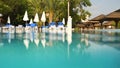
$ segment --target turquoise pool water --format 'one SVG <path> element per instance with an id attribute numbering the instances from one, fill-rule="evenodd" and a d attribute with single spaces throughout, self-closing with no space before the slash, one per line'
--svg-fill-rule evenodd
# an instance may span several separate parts
<path id="1" fill-rule="evenodd" d="M 0 33 L 0 68 L 120 68 L 120 33 L 118 32 L 111 32 L 93 31 L 89 31 L 91 32 L 85 31 L 87 32 L 83 32 L 61 33 L 32 33 L 14 34 L 4 33 Z"/>

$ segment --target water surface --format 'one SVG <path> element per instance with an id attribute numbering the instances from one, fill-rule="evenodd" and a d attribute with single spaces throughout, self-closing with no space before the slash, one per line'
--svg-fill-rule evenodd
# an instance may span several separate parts
<path id="1" fill-rule="evenodd" d="M 85 32 L 78 32 L 60 33 L 25 33 L 19 34 L 13 33 L 15 34 L 7 33 L 0 33 L 0 68 L 120 68 L 120 33 L 118 32 L 111 32 L 103 31 L 105 32 L 99 31 L 87 31 Z"/>

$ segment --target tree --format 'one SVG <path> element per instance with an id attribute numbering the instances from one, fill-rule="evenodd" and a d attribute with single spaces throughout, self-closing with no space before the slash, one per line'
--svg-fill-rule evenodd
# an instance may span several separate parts
<path id="1" fill-rule="evenodd" d="M 91 4 L 90 0 L 68 0 L 70 3 L 70 16 L 72 16 L 73 20 L 73 25 L 74 25 L 79 21 L 81 21 L 81 17 L 83 19 L 85 19 L 86 14 L 91 15 L 90 12 L 87 11 L 83 8 L 86 7 L 91 6 Z"/>
<path id="2" fill-rule="evenodd" d="M 8 14 L 10 17 L 11 15 L 12 23 L 12 24 L 16 25 L 22 23 L 20 22 L 24 22 L 22 20 L 25 10 L 28 10 L 29 16 L 30 17 L 34 17 L 35 13 L 38 12 L 39 16 L 41 16 L 43 11 L 46 11 L 44 12 L 49 13 L 48 20 L 49 18 L 49 22 L 56 21 L 61 21 L 63 17 L 64 18 L 67 20 L 68 14 L 67 16 L 68 7 L 67 9 L 68 3 L 69 1 L 70 5 L 70 15 L 73 19 L 74 24 L 73 22 L 74 26 L 76 23 L 77 22 L 81 20 L 82 19 L 80 18 L 85 19 L 85 15 L 87 14 L 91 15 L 90 14 L 88 11 L 84 10 L 84 7 L 91 6 L 91 4 L 89 0 L 0 0 L 0 13 L 2 13 L 3 14 L 5 19 L 7 19 Z"/>
<path id="3" fill-rule="evenodd" d="M 33 16 L 36 12 L 40 14 L 41 14 L 44 8 L 43 9 L 44 4 L 43 0 L 27 0 L 28 2 L 28 6 L 29 8 L 28 9 Z"/>
<path id="4" fill-rule="evenodd" d="M 2 13 L 5 20 L 6 20 L 9 15 L 11 18 L 11 22 L 12 20 L 11 24 L 16 25 L 20 24 L 22 21 L 23 23 L 22 19 L 24 12 L 27 8 L 27 1 L 25 0 L 0 0 L 0 6 L 1 10 L 0 8 L 0 13 Z"/>
<path id="5" fill-rule="evenodd" d="M 47 11 L 45 12 L 49 14 L 48 19 L 49 17 L 49 22 L 53 22 L 51 21 L 56 20 L 57 21 L 61 15 L 61 18 L 64 14 L 63 13 L 65 12 L 61 11 L 65 9 L 60 7 L 62 6 L 63 8 L 65 6 L 64 1 L 60 0 L 62 1 L 58 0 L 38 0 L 40 1 L 36 0 L 28 0 L 29 4 L 30 2 L 29 6 L 31 6 L 31 10 L 33 11 L 34 9 L 34 12 L 39 12 L 39 15 L 43 14 L 42 13 L 42 11 Z M 44 7 L 44 8 L 43 9 L 43 7 Z"/>
<path id="6" fill-rule="evenodd" d="M 48 11 L 49 15 L 49 22 L 52 22 L 54 19 L 54 21 L 58 21 L 62 20 L 62 18 L 66 16 L 67 11 L 66 8 L 67 10 L 66 3 L 64 0 L 46 0 L 46 4 L 47 6 L 47 3 L 49 3 L 48 6 L 45 7 L 47 7 L 46 10 Z"/>

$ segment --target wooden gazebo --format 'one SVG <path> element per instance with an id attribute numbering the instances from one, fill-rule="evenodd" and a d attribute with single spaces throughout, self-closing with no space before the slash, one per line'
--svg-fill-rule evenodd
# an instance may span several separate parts
<path id="1" fill-rule="evenodd" d="M 105 29 L 114 29 L 115 27 L 113 23 L 113 21 L 109 21 L 103 24 L 103 25 Z"/>
<path id="2" fill-rule="evenodd" d="M 103 22 L 106 21 L 115 21 L 115 28 L 118 28 L 118 24 L 120 20 L 120 9 L 119 9 L 115 11 L 110 13 L 107 15 L 102 14 L 90 20 L 93 21 L 99 21 L 99 22 L 101 25 L 101 30 L 103 27 Z"/>
<path id="3" fill-rule="evenodd" d="M 77 28 L 78 27 L 82 28 L 86 26 L 83 24 L 77 24 Z"/>
<path id="4" fill-rule="evenodd" d="M 106 15 L 106 19 L 104 20 L 111 21 L 115 21 L 115 28 L 118 28 L 118 24 L 120 20 L 120 9 L 119 9 L 115 11 L 110 13 L 111 14 Z"/>
<path id="5" fill-rule="evenodd" d="M 99 23 L 99 21 L 90 21 L 90 20 L 84 23 L 88 26 L 88 29 L 90 27 L 95 29 L 95 26 L 94 25 Z"/>
<path id="6" fill-rule="evenodd" d="M 90 20 L 93 21 L 98 21 L 99 22 L 101 26 L 100 25 L 101 29 L 104 21 L 105 21 L 106 17 L 104 14 L 102 14 Z"/>

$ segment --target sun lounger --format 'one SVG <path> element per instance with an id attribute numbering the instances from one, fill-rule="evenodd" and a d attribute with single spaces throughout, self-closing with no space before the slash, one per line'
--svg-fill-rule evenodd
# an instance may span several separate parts
<path id="1" fill-rule="evenodd" d="M 25 28 L 25 32 L 28 33 L 32 32 L 31 31 L 31 27 L 30 26 L 26 26 Z"/>
<path id="2" fill-rule="evenodd" d="M 5 33 L 15 33 L 15 27 L 11 25 L 7 25 L 2 27 L 2 32 Z"/>
<path id="3" fill-rule="evenodd" d="M 23 33 L 24 31 L 24 27 L 22 25 L 18 25 L 16 28 L 16 33 Z"/>

